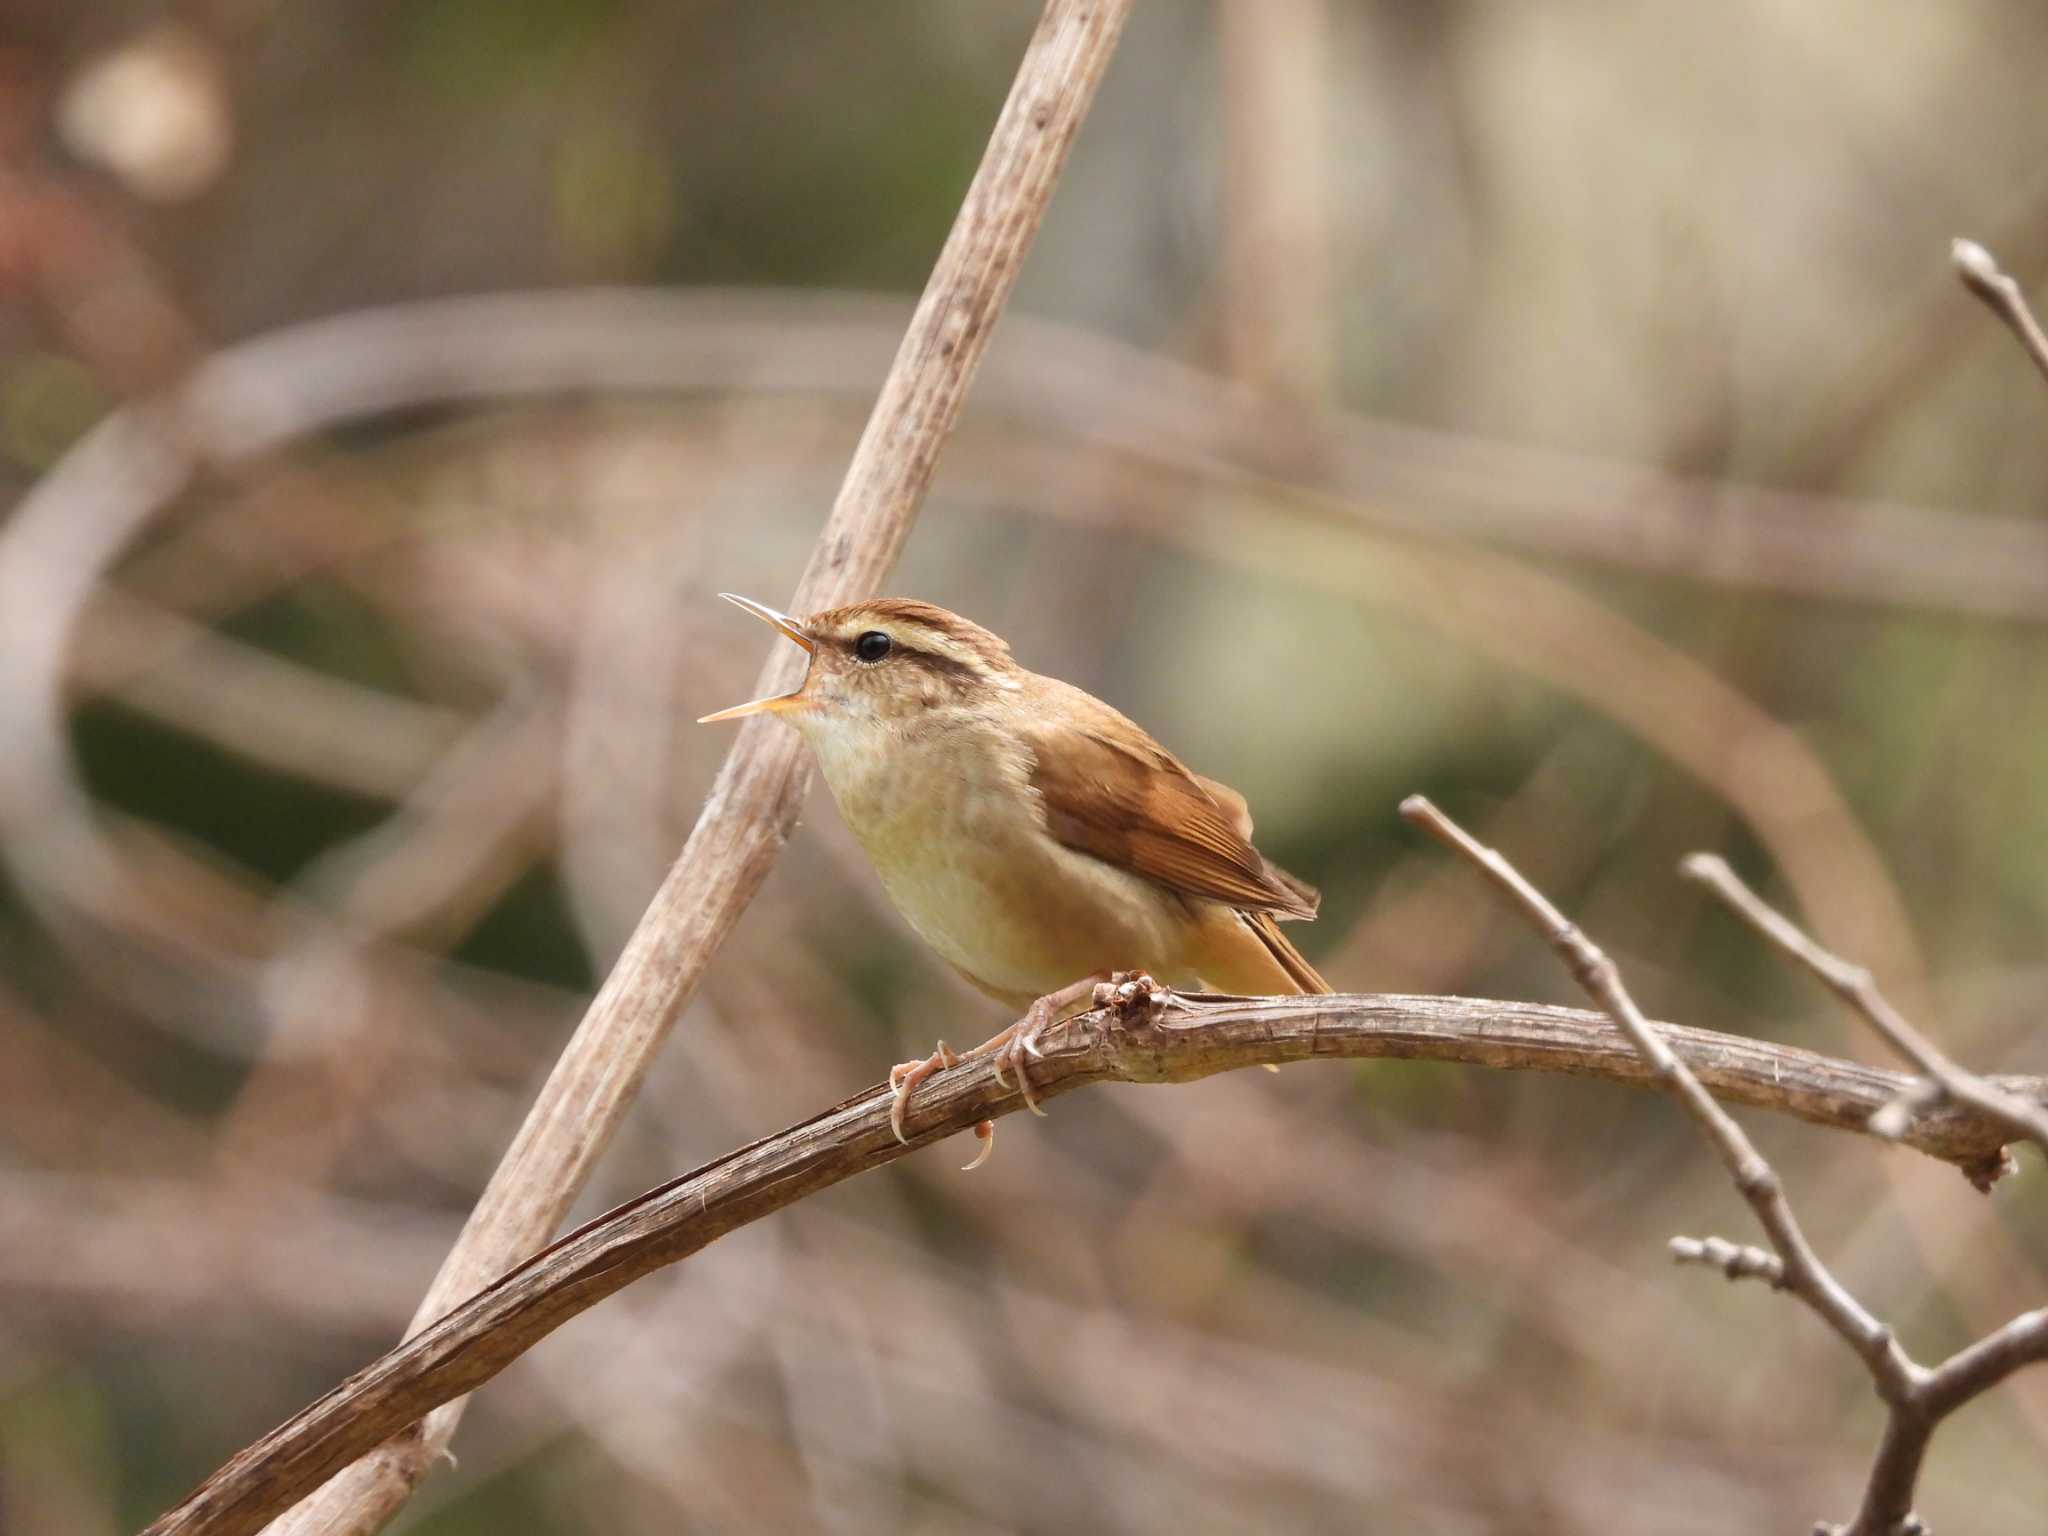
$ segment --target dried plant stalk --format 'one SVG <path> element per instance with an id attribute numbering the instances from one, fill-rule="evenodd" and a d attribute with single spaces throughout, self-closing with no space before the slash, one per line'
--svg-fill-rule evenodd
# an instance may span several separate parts
<path id="1" fill-rule="evenodd" d="M 415 1330 L 433 1321 L 539 1246 L 553 1234 L 633 1100 L 653 1056 L 792 830 L 810 780 L 809 764 L 794 737 L 758 720 L 743 729 L 683 850 L 553 1071 L 414 1318 Z M 869 594 L 895 561 L 1041 219 L 1075 133 L 1088 110 L 1130 9 L 1131 0 L 1049 0 L 972 183 L 891 369 L 791 605 L 800 614 Z M 375 1531 L 399 1509 L 453 1434 L 463 1405 L 451 1401 L 418 1428 L 367 1457 L 276 1527 L 292 1536 Z M 166 1529 L 251 1529 L 248 1523 L 201 1509 Z M 764 675 L 764 691 L 785 689 L 794 656 L 777 654 Z"/>

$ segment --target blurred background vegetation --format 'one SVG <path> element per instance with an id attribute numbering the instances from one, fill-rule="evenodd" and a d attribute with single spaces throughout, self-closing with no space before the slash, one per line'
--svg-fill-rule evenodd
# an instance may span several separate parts
<path id="1" fill-rule="evenodd" d="M 563 1040 L 688 829 L 729 737 L 687 722 L 746 694 L 767 642 L 711 593 L 787 596 L 1037 15 L 1033 0 L 706 0 L 10 1 L 0 30 L 0 852 L 0 1527 L 17 1536 L 125 1531 L 397 1335 Z M 2047 10 L 2029 0 L 1744 0 L 1604 6 L 1577 0 L 1142 0 L 894 586 L 986 622 L 1030 665 L 1093 689 L 1251 800 L 1267 850 L 1327 893 L 1303 945 L 1340 988 L 1576 1000 L 1551 957 L 1392 811 L 1422 790 L 1502 847 L 1610 948 L 1656 1015 L 1880 1061 L 1878 1046 L 1673 874 L 1684 851 L 1722 849 L 1977 1068 L 2043 1071 L 2048 970 L 2048 398 L 2013 341 L 1952 279 L 1949 237 L 1979 237 L 2028 285 L 2048 274 Z M 1601 1084 L 1379 1063 L 1070 1096 L 967 1180 L 946 1148 L 806 1203 L 577 1320 L 487 1389 L 403 1525 L 411 1531 L 1791 1531 L 1852 1507 L 1880 1421 L 1862 1370 L 1792 1305 L 1667 1263 L 1669 1233 L 1750 1230 L 1726 1179 L 1668 1103 Z M 820 794 L 578 1208 L 584 1215 L 857 1091 L 902 1057 L 1003 1023 L 914 942 Z M 1929 1357 L 2039 1299 L 2048 1241 L 2036 1167 L 1987 1198 L 1912 1153 L 1769 1121 L 1754 1126 L 1842 1277 Z M 2048 1498 L 2048 1372 L 1978 1403 L 1939 1438 L 1920 1507 L 1960 1531 L 2033 1529 Z M 191 376 L 200 402 L 166 415 L 153 392 Z"/>

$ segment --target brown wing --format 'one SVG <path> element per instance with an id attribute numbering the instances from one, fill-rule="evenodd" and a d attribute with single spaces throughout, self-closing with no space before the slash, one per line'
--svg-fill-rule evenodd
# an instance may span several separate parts
<path id="1" fill-rule="evenodd" d="M 1249 842 L 1254 831 L 1248 804 L 1242 795 L 1229 786 L 1188 770 L 1196 782 L 1226 814 L 1239 837 Z M 1269 861 L 1264 861 L 1265 872 L 1297 895 L 1312 913 L 1318 909 L 1320 897 L 1316 888 Z M 1329 991 L 1327 985 L 1309 990 Z M 1297 954 L 1295 960 L 1306 966 Z"/>
<path id="2" fill-rule="evenodd" d="M 1073 725 L 1043 726 L 1024 735 L 1033 757 L 1029 781 L 1042 797 L 1049 833 L 1064 845 L 1185 894 L 1247 910 L 1309 919 L 1318 905 L 1315 891 L 1270 864 L 1248 841 L 1250 821 L 1242 796 L 1196 776 L 1121 716 L 1111 716 L 1106 730 Z"/>
<path id="3" fill-rule="evenodd" d="M 1230 824 L 1239 837 L 1249 842 L 1254 829 L 1248 803 L 1243 796 L 1229 786 L 1189 770 L 1189 775 L 1195 782 L 1225 814 Z"/>

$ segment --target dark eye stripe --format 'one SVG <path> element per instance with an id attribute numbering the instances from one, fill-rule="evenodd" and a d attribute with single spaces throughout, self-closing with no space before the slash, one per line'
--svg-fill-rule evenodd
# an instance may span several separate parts
<path id="1" fill-rule="evenodd" d="M 953 683 L 970 685 L 979 682 L 983 675 L 977 668 L 947 655 L 899 644 L 895 650 L 903 664 L 916 666 L 940 678 L 946 679 Z"/>

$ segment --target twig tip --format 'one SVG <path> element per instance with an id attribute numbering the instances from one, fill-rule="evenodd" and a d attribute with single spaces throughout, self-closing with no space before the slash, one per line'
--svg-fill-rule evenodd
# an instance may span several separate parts
<path id="1" fill-rule="evenodd" d="M 1989 251 L 1976 241 L 1963 237 L 1952 240 L 1951 255 L 1953 264 L 1964 281 L 1976 286 L 1996 285 L 2004 275 Z"/>
<path id="2" fill-rule="evenodd" d="M 1461 827 L 1424 795 L 1414 794 L 1402 799 L 1398 813 L 1409 823 L 1420 828 L 1444 845 L 1472 857 L 1480 857 L 1480 847 Z"/>
<path id="3" fill-rule="evenodd" d="M 1694 852 L 1684 857 L 1678 866 L 1680 875 L 1686 879 L 1702 883 L 1715 883 L 1731 873 L 1730 866 L 1718 855 L 1706 852 Z"/>

